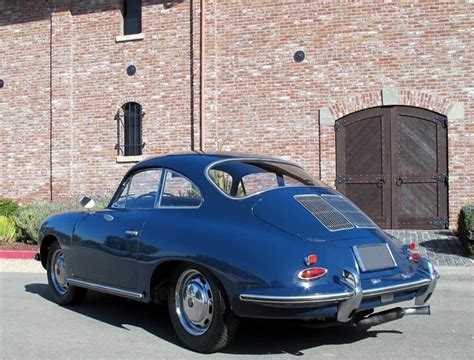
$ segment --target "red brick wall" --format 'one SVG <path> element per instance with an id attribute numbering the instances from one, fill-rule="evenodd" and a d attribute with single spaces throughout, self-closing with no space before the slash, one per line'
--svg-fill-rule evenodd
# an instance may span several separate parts
<path id="1" fill-rule="evenodd" d="M 50 85 L 50 25 L 49 14 L 43 1 L 0 1 L 0 79 L 4 79 L 4 87 L 0 89 L 0 196 L 24 200 L 34 198 L 49 198 L 49 167 Z"/>
<path id="2" fill-rule="evenodd" d="M 206 116 L 216 120 L 208 125 L 208 146 L 223 142 L 225 149 L 289 156 L 317 175 L 320 170 L 322 179 L 333 185 L 335 174 L 334 130 L 332 125 L 322 125 L 319 130 L 317 122 L 317 109 L 327 108 L 335 119 L 354 111 L 369 107 L 382 105 L 381 90 L 387 88 L 398 88 L 399 104 L 424 107 L 448 115 L 459 102 L 464 106 L 464 118 L 449 120 L 450 221 L 453 226 L 459 208 L 468 201 L 474 202 L 474 151 L 473 106 L 474 60 L 472 56 L 474 39 L 474 3 L 451 1 L 439 3 L 434 1 L 385 3 L 381 1 L 366 2 L 250 1 L 213 1 L 208 4 L 208 57 L 213 66 L 209 68 L 206 111 Z M 294 63 L 293 56 L 295 50 L 305 50 L 306 58 L 302 63 Z"/>
<path id="3" fill-rule="evenodd" d="M 447 114 L 460 103 L 465 113 L 449 123 L 450 210 L 452 223 L 461 204 L 474 199 L 474 163 L 473 93 L 473 3 L 457 1 L 424 1 L 417 3 L 282 1 L 226 1 L 208 0 L 206 13 L 205 122 L 206 150 L 220 149 L 264 154 L 287 158 L 301 163 L 312 173 L 333 184 L 335 172 L 334 130 L 330 124 L 319 124 L 319 110 L 325 108 L 334 119 L 356 110 L 382 104 L 381 89 L 396 88 L 401 105 L 423 106 Z M 5 79 L 5 87 L 0 90 L 0 166 L 1 196 L 25 200 L 50 197 L 49 168 L 49 123 L 52 118 L 52 196 L 56 198 L 111 191 L 130 164 L 116 163 L 116 112 L 127 101 L 139 101 L 145 113 L 143 128 L 144 156 L 191 149 L 192 141 L 198 148 L 199 100 L 199 1 L 170 1 L 148 0 L 143 2 L 143 40 L 117 43 L 115 37 L 122 34 L 121 0 L 87 1 L 46 1 L 6 0 L 0 4 L 0 78 Z M 299 64 L 293 60 L 293 53 L 304 49 L 307 58 Z M 126 69 L 131 63 L 138 69 L 134 76 L 127 76 Z M 50 79 L 53 97 L 50 105 Z"/>

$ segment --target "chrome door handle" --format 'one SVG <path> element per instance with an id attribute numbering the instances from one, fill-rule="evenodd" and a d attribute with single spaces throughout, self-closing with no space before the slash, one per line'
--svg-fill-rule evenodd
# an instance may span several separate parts
<path id="1" fill-rule="evenodd" d="M 126 237 L 137 237 L 139 233 L 139 231 L 135 230 L 128 230 L 126 232 L 125 230 L 125 234 L 128 236 Z"/>

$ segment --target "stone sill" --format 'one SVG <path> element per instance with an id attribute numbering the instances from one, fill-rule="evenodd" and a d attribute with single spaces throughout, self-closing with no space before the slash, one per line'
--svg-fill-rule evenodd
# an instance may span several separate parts
<path id="1" fill-rule="evenodd" d="M 116 36 L 115 41 L 117 42 L 115 43 L 123 42 L 134 41 L 143 40 L 144 38 L 144 33 L 137 33 L 139 34 L 122 35 Z"/>
<path id="2" fill-rule="evenodd" d="M 116 158 L 116 162 L 119 163 L 137 163 L 145 159 L 145 156 L 141 155 L 137 156 L 117 156 Z"/>

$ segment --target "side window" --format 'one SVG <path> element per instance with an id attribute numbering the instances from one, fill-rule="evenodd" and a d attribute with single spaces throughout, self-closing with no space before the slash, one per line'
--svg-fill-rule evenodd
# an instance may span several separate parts
<path id="1" fill-rule="evenodd" d="M 233 180 L 232 176 L 228 173 L 224 171 L 220 170 L 211 169 L 208 174 L 217 186 L 226 193 L 230 195 L 232 187 L 233 181 Z"/>
<path id="2" fill-rule="evenodd" d="M 150 209 L 154 207 L 162 171 L 161 169 L 152 169 L 135 173 L 123 188 L 122 192 L 112 206 L 114 208 L 141 209 Z"/>
<path id="3" fill-rule="evenodd" d="M 130 183 L 130 179 L 129 179 L 122 185 L 122 189 L 120 193 L 117 198 L 112 205 L 112 208 L 125 208 L 126 200 Z"/>
<path id="4" fill-rule="evenodd" d="M 244 188 L 247 195 L 253 194 L 270 188 L 278 187 L 278 182 L 277 175 L 272 172 L 261 172 L 259 173 L 255 173 L 247 175 L 242 178 Z"/>
<path id="5" fill-rule="evenodd" d="M 166 173 L 165 181 L 160 202 L 160 207 L 199 207 L 202 201 L 202 197 L 199 190 L 190 180 L 179 174 L 169 170 Z"/>

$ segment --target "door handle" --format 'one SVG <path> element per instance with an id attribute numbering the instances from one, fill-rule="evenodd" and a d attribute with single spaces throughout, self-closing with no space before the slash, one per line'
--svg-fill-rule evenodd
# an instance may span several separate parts
<path id="1" fill-rule="evenodd" d="M 382 188 L 384 186 L 385 182 L 385 180 L 383 178 L 379 178 L 377 184 L 375 185 L 379 188 Z"/>
<path id="2" fill-rule="evenodd" d="M 396 184 L 397 186 L 401 186 L 404 182 L 404 180 L 400 177 L 396 180 Z"/>
<path id="3" fill-rule="evenodd" d="M 126 232 L 125 230 L 125 234 L 128 236 L 126 237 L 137 237 L 139 233 L 139 231 L 135 230 L 128 230 Z"/>

